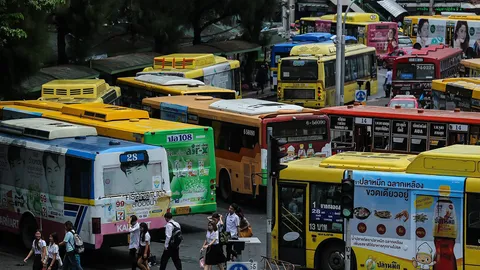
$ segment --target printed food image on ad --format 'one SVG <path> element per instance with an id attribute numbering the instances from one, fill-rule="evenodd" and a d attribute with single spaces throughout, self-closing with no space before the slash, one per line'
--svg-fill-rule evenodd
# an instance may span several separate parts
<path id="1" fill-rule="evenodd" d="M 458 177 L 391 173 L 386 172 L 362 171 L 353 171 L 353 177 L 355 181 L 354 218 L 350 220 L 352 246 L 358 261 L 363 263 L 362 269 L 408 269 L 453 270 L 462 269 L 463 257 L 462 234 L 463 222 L 461 218 L 463 212 L 464 180 Z"/>

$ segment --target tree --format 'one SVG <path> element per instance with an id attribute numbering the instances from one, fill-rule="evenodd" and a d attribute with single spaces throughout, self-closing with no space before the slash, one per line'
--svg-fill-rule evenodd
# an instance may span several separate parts
<path id="1" fill-rule="evenodd" d="M 194 45 L 201 43 L 201 35 L 204 30 L 209 26 L 227 19 L 238 14 L 241 9 L 245 9 L 246 6 L 241 6 L 242 0 L 194 0 L 189 2 L 192 2 L 188 18 L 194 33 L 193 40 Z"/>
<path id="2" fill-rule="evenodd" d="M 25 19 L 25 13 L 30 10 L 39 11 L 43 10 L 48 11 L 64 1 L 65 0 L 0 0 L 0 48 L 4 47 L 7 43 L 15 40 L 27 38 L 27 32 L 22 27 L 22 23 Z"/>
<path id="3" fill-rule="evenodd" d="M 40 66 L 47 58 L 48 34 L 47 30 L 46 17 L 47 13 L 53 9 L 58 4 L 64 0 L 0 0 L 0 74 L 1 95 L 6 98 L 19 97 L 12 90 L 14 85 L 18 85 L 22 80 L 37 70 Z"/>
<path id="4" fill-rule="evenodd" d="M 248 6 L 248 9 L 240 9 L 239 18 L 240 16 L 240 23 L 244 31 L 241 39 L 264 46 L 268 45 L 270 41 L 270 36 L 266 35 L 262 35 L 261 31 L 263 27 L 263 23 L 273 18 L 278 7 L 278 2 L 275 0 L 240 0 L 245 7 Z M 253 72 L 255 68 L 256 52 L 247 53 L 246 63 L 244 69 L 245 83 L 250 84 L 253 80 Z"/>
<path id="5" fill-rule="evenodd" d="M 58 64 L 65 64 L 69 62 L 67 51 L 67 36 L 70 40 L 71 54 L 77 59 L 70 59 L 76 61 L 82 59 L 86 56 L 87 51 L 91 48 L 93 38 L 100 26 L 109 21 L 109 11 L 118 9 L 118 2 L 114 0 L 91 1 L 87 0 L 68 0 L 63 4 L 58 6 L 53 15 L 53 21 L 57 28 L 57 38 Z"/>

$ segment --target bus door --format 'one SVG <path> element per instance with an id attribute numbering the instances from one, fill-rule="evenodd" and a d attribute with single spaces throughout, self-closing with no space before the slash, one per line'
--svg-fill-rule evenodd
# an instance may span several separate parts
<path id="1" fill-rule="evenodd" d="M 355 151 L 365 152 L 369 152 L 371 151 L 372 141 L 372 118 L 359 117 L 355 117 L 354 137 L 355 143 Z"/>
<path id="2" fill-rule="evenodd" d="M 351 151 L 355 149 L 355 142 L 353 137 L 354 125 L 354 121 L 353 117 L 337 116 L 330 116 L 330 122 L 332 149 L 332 154 L 334 154 L 347 151 Z"/>
<path id="3" fill-rule="evenodd" d="M 449 124 L 448 127 L 448 136 L 447 141 L 448 139 L 448 145 L 461 144 L 468 144 L 468 136 L 469 126 L 465 124 Z"/>
<path id="4" fill-rule="evenodd" d="M 478 269 L 480 266 L 480 260 L 477 259 L 480 258 L 480 212 L 478 206 L 480 203 L 480 193 L 472 193 L 468 192 L 470 193 L 466 193 L 466 198 L 467 202 L 466 204 L 465 235 L 464 239 L 465 243 L 465 253 L 464 255 L 465 269 L 468 270 Z M 469 184 L 473 181 L 479 181 L 480 179 L 467 179 L 467 192 L 469 188 L 470 190 Z"/>
<path id="5" fill-rule="evenodd" d="M 305 198 L 307 185 L 305 184 L 279 183 L 278 196 L 278 212 L 280 216 L 277 219 L 279 228 L 278 245 L 278 251 L 279 259 L 293 264 L 302 265 L 306 265 L 306 245 L 307 241 L 306 236 L 306 203 Z"/>

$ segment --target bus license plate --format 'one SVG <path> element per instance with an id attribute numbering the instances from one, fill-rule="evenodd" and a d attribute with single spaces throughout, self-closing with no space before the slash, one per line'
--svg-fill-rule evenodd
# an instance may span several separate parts
<path id="1" fill-rule="evenodd" d="M 179 207 L 175 208 L 176 214 L 179 215 L 189 214 L 190 212 L 190 207 L 188 206 L 184 207 Z"/>

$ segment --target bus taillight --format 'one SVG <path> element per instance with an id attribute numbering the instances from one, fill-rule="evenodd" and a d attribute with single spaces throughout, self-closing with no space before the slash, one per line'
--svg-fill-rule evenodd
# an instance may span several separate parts
<path id="1" fill-rule="evenodd" d="M 92 218 L 92 233 L 95 234 L 101 234 L 101 218 Z"/>

